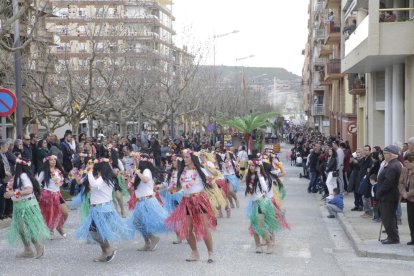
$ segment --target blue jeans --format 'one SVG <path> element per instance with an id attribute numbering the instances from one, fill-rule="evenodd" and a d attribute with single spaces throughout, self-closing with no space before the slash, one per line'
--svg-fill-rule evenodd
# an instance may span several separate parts
<path id="1" fill-rule="evenodd" d="M 310 182 L 309 181 L 308 191 L 311 191 L 315 189 L 316 187 L 318 173 L 316 172 L 309 172 L 309 176 Z"/>
<path id="2" fill-rule="evenodd" d="M 396 212 L 396 216 L 398 220 L 401 220 L 402 214 L 401 204 L 399 201 Z"/>

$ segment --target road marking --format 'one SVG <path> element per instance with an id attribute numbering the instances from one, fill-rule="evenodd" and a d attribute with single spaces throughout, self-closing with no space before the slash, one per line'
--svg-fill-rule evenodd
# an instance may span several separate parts
<path id="1" fill-rule="evenodd" d="M 299 258 L 310 259 L 311 257 L 311 252 L 309 246 L 310 245 L 304 246 L 303 244 L 295 247 L 296 246 L 288 245 L 284 245 L 283 256 L 286 257 Z"/>

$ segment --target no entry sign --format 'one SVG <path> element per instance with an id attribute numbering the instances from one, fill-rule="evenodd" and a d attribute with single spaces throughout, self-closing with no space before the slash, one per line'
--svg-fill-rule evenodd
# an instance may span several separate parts
<path id="1" fill-rule="evenodd" d="M 15 111 L 17 105 L 17 101 L 14 93 L 13 93 L 9 90 L 4 88 L 0 88 L 0 116 L 7 116 L 11 114 Z"/>

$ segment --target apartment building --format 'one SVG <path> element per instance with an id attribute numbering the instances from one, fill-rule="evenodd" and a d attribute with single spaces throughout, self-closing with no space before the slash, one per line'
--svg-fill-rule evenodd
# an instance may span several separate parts
<path id="1" fill-rule="evenodd" d="M 49 20 L 49 28 L 55 31 L 56 52 L 57 59 L 61 61 L 69 59 L 73 67 L 79 69 L 86 66 L 86 58 L 92 51 L 96 52 L 101 60 L 108 58 L 108 53 L 134 53 L 134 57 L 152 53 L 160 60 L 165 60 L 172 56 L 172 37 L 175 33 L 172 27 L 173 17 L 171 11 L 171 1 L 161 0 L 82 0 L 74 1 L 52 0 L 57 16 Z"/>
<path id="2" fill-rule="evenodd" d="M 342 55 L 341 68 L 343 73 L 347 73 L 353 76 L 350 80 L 351 92 L 357 96 L 358 117 L 357 121 L 358 129 L 358 147 L 366 143 L 373 145 L 387 145 L 405 141 L 410 137 L 414 136 L 414 6 L 414 0 L 357 1 L 353 0 L 342 0 L 341 5 L 342 22 L 344 26 L 348 17 L 355 17 L 356 28 L 342 41 Z"/>
<path id="3" fill-rule="evenodd" d="M 309 19 L 308 24 L 308 42 L 304 51 L 305 59 L 303 70 L 304 96 L 304 108 L 308 117 L 309 126 L 314 128 L 328 135 L 331 134 L 337 135 L 339 133 L 343 139 L 349 141 L 352 148 L 356 148 L 356 110 L 355 106 L 356 96 L 349 94 L 348 77 L 342 73 L 341 66 L 341 42 L 343 38 L 341 31 L 342 14 L 341 11 L 341 2 L 338 0 L 310 0 L 308 8 Z"/>
<path id="4" fill-rule="evenodd" d="M 31 1 L 18 1 L 18 11 L 27 10 L 19 18 L 19 27 L 20 45 L 24 47 L 20 52 L 20 61 L 22 74 L 23 96 L 32 93 L 32 91 L 27 84 L 29 76 L 34 77 L 42 73 L 54 74 L 55 71 L 54 62 L 47 62 L 45 58 L 48 54 L 48 47 L 53 45 L 53 34 L 47 30 L 46 24 L 47 18 L 53 17 L 53 10 L 51 4 L 48 0 L 35 0 Z M 10 19 L 13 14 L 13 1 L 5 1 L 1 4 L 2 12 L 0 16 L 0 28 L 2 32 L 2 42 L 9 47 L 14 47 L 14 42 L 16 34 L 15 21 L 10 25 L 5 23 Z M 2 62 L 0 76 L 0 85 L 15 91 L 15 65 L 11 52 L 1 49 Z M 33 114 L 26 101 L 21 102 L 22 110 L 22 117 L 24 126 L 31 125 L 31 131 L 37 131 L 37 125 L 32 122 Z M 15 137 L 15 124 L 11 121 L 15 115 L 14 113 L 9 120 L 7 117 L 6 132 L 7 137 Z"/>

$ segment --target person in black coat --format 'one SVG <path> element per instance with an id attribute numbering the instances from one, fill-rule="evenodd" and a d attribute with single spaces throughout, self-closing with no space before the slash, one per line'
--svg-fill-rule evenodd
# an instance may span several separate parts
<path id="1" fill-rule="evenodd" d="M 384 149 L 385 166 L 379 171 L 376 196 L 379 200 L 380 209 L 382 221 L 387 234 L 387 239 L 380 241 L 384 244 L 394 244 L 399 243 L 399 236 L 397 226 L 396 212 L 400 196 L 398 187 L 400 175 L 402 170 L 402 165 L 397 158 L 399 154 L 399 148 L 395 146 L 391 145 Z"/>

